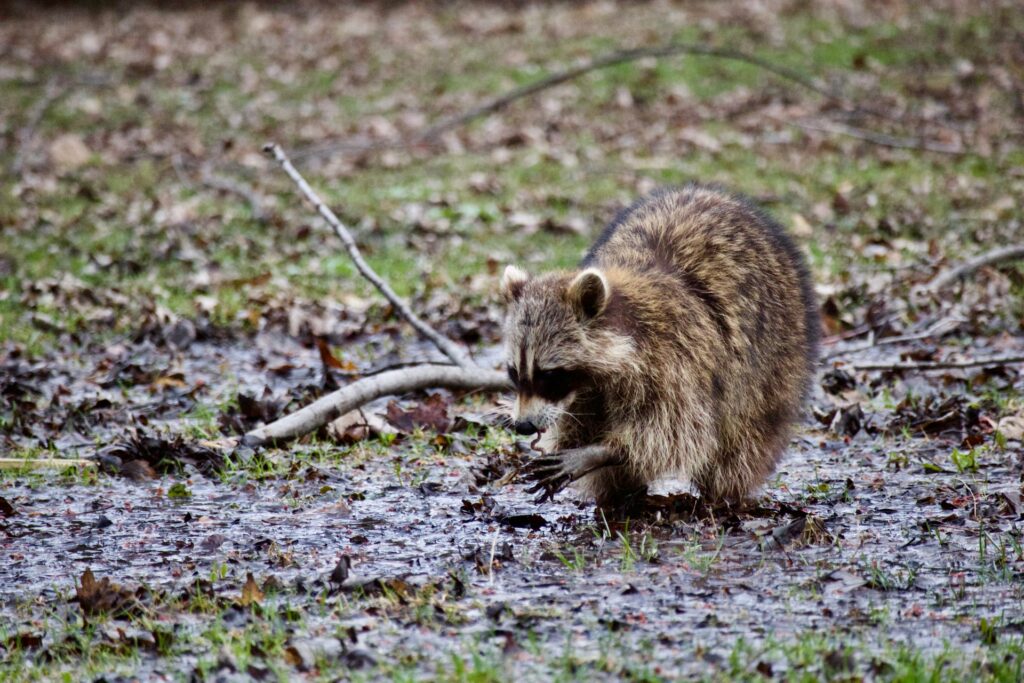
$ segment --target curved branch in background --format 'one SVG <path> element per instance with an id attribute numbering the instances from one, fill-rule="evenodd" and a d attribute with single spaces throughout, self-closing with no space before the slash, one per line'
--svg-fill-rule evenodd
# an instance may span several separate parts
<path id="1" fill-rule="evenodd" d="M 621 50 L 590 59 L 579 65 L 556 72 L 486 101 L 466 111 L 444 119 L 403 139 L 362 145 L 353 145 L 345 143 L 331 143 L 294 153 L 297 159 L 327 155 L 337 151 L 356 149 L 363 151 L 404 147 L 425 143 L 445 133 L 506 108 L 514 102 L 570 81 L 591 72 L 647 58 L 661 58 L 685 54 L 710 57 L 749 64 L 796 84 L 847 109 L 866 113 L 883 118 L 893 118 L 880 111 L 854 106 L 840 93 L 795 70 L 739 50 L 687 43 L 670 43 L 660 46 Z"/>
<path id="2" fill-rule="evenodd" d="M 350 232 L 331 209 L 325 204 L 291 162 L 280 146 L 275 143 L 268 143 L 263 148 L 264 152 L 275 159 L 321 216 L 329 225 L 344 245 L 357 270 L 386 298 L 400 315 L 420 334 L 429 341 L 457 365 L 465 369 L 477 367 L 469 355 L 452 340 L 440 334 L 414 313 L 411 309 L 369 265 L 363 258 Z"/>
<path id="3" fill-rule="evenodd" d="M 948 286 L 968 277 L 983 267 L 1006 261 L 1019 260 L 1024 260 L 1024 244 L 1018 244 L 991 250 L 973 258 L 956 267 L 938 274 L 924 288 L 925 293 L 936 293 Z"/>
<path id="4" fill-rule="evenodd" d="M 853 364 L 854 369 L 859 370 L 917 370 L 921 371 L 951 369 L 961 369 L 978 367 L 1003 366 L 1024 363 L 1024 355 L 1005 355 L 999 356 L 985 357 L 955 361 L 903 361 L 881 362 L 862 362 Z"/>
<path id="5" fill-rule="evenodd" d="M 209 164 L 205 164 L 201 169 L 200 174 L 201 183 L 205 186 L 215 190 L 239 196 L 249 204 L 251 214 L 254 220 L 261 223 L 266 222 L 266 215 L 262 207 L 262 199 L 255 190 L 243 183 L 214 173 L 211 169 Z"/>
<path id="6" fill-rule="evenodd" d="M 423 142 L 482 117 L 501 110 L 518 100 L 575 79 L 590 72 L 646 58 L 660 58 L 683 54 L 713 57 L 750 64 L 762 69 L 833 101 L 842 102 L 841 96 L 798 71 L 778 65 L 746 52 L 728 48 L 718 48 L 701 44 L 672 43 L 662 46 L 622 50 L 589 60 L 580 65 L 556 72 L 548 76 L 514 89 L 462 113 L 440 121 L 413 136 L 411 143 Z"/>
<path id="7" fill-rule="evenodd" d="M 841 123 L 822 120 L 816 122 L 798 119 L 790 121 L 775 117 L 770 117 L 779 122 L 805 130 L 825 133 L 833 135 L 842 135 L 880 146 L 953 155 L 964 155 L 968 150 L 959 144 L 944 144 L 930 141 L 924 138 L 916 138 L 896 136 L 885 133 L 857 128 Z"/>
<path id="8" fill-rule="evenodd" d="M 350 411 L 360 407 L 380 397 L 435 387 L 493 391 L 503 391 L 512 388 L 509 380 L 504 373 L 477 367 L 472 368 L 438 365 L 424 365 L 416 367 L 390 371 L 358 380 L 294 412 L 265 426 L 248 432 L 242 439 L 243 444 L 256 447 L 284 442 L 309 433 Z"/>

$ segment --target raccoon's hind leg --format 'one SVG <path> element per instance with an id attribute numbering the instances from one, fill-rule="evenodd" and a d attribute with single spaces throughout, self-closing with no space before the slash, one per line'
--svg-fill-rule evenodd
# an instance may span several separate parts
<path id="1" fill-rule="evenodd" d="M 789 431 L 784 424 L 765 429 L 759 439 L 753 439 L 743 446 L 721 450 L 707 468 L 694 482 L 702 497 L 712 503 L 720 502 L 739 503 L 755 492 L 771 476 L 783 454 L 788 438 Z"/>
<path id="2" fill-rule="evenodd" d="M 533 459 L 526 467 L 526 478 L 536 482 L 527 492 L 534 493 L 541 492 L 535 502 L 541 503 L 550 499 L 569 484 L 588 475 L 596 475 L 610 469 L 621 469 L 622 461 L 620 457 L 605 445 L 598 444 L 576 448 L 572 448 L 543 455 Z"/>
<path id="3" fill-rule="evenodd" d="M 606 509 L 627 509 L 641 497 L 647 493 L 647 482 L 634 474 L 628 466 L 621 465 L 607 467 L 597 470 L 580 480 L 579 485 L 581 489 L 593 496 L 598 507 Z"/>

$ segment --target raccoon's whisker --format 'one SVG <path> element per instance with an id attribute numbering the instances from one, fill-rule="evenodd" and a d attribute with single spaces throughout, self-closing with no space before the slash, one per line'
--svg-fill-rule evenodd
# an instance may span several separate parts
<path id="1" fill-rule="evenodd" d="M 552 422 L 563 416 L 570 418 L 578 424 L 582 424 L 582 421 L 579 419 L 578 414 L 575 414 L 566 409 L 556 405 L 549 406 L 549 409 L 553 415 Z"/>

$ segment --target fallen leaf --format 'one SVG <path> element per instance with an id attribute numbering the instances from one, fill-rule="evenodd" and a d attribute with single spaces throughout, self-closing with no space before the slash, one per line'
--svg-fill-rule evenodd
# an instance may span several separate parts
<path id="1" fill-rule="evenodd" d="M 347 372 L 353 372 L 357 370 L 357 366 L 350 361 L 340 361 L 335 357 L 327 343 L 321 338 L 316 338 L 316 345 L 322 362 L 325 367 L 332 368 Z"/>
<path id="2" fill-rule="evenodd" d="M 111 582 L 109 578 L 96 579 L 90 568 L 86 569 L 76 587 L 76 597 L 72 600 L 78 602 L 84 614 L 91 616 L 107 614 L 125 614 L 134 611 L 140 606 L 133 592 Z"/>
<path id="3" fill-rule="evenodd" d="M 1000 419 L 997 425 L 997 431 L 1003 435 L 1006 439 L 1011 440 L 1024 441 L 1024 413 L 1020 414 L 1007 416 Z"/>
<path id="4" fill-rule="evenodd" d="M 245 607 L 255 604 L 261 604 L 264 598 L 264 594 L 255 581 L 252 573 L 248 571 L 246 581 L 243 586 L 240 599 L 239 604 Z"/>
<path id="5" fill-rule="evenodd" d="M 92 153 L 79 135 L 72 133 L 65 133 L 54 140 L 49 147 L 49 153 L 51 161 L 60 172 L 72 171 L 86 164 L 90 160 Z"/>
<path id="6" fill-rule="evenodd" d="M 451 423 L 448 414 L 449 402 L 440 394 L 431 394 L 428 398 L 410 410 L 404 410 L 394 401 L 389 402 L 387 408 L 387 420 L 399 430 L 405 433 L 410 433 L 417 427 L 443 433 L 447 431 Z"/>

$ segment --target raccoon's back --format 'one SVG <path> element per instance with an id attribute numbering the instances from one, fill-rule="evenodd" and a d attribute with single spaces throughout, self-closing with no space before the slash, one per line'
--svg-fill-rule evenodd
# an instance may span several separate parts
<path id="1" fill-rule="evenodd" d="M 618 215 L 602 233 L 582 262 L 583 267 L 619 268 L 642 275 L 648 273 L 672 277 L 703 306 L 721 334 L 724 345 L 769 372 L 775 364 L 770 359 L 793 353 L 803 361 L 800 375 L 810 374 L 816 354 L 818 331 L 817 312 L 810 278 L 800 252 L 781 227 L 747 199 L 710 186 L 692 184 L 679 188 L 663 190 L 642 199 Z"/>

